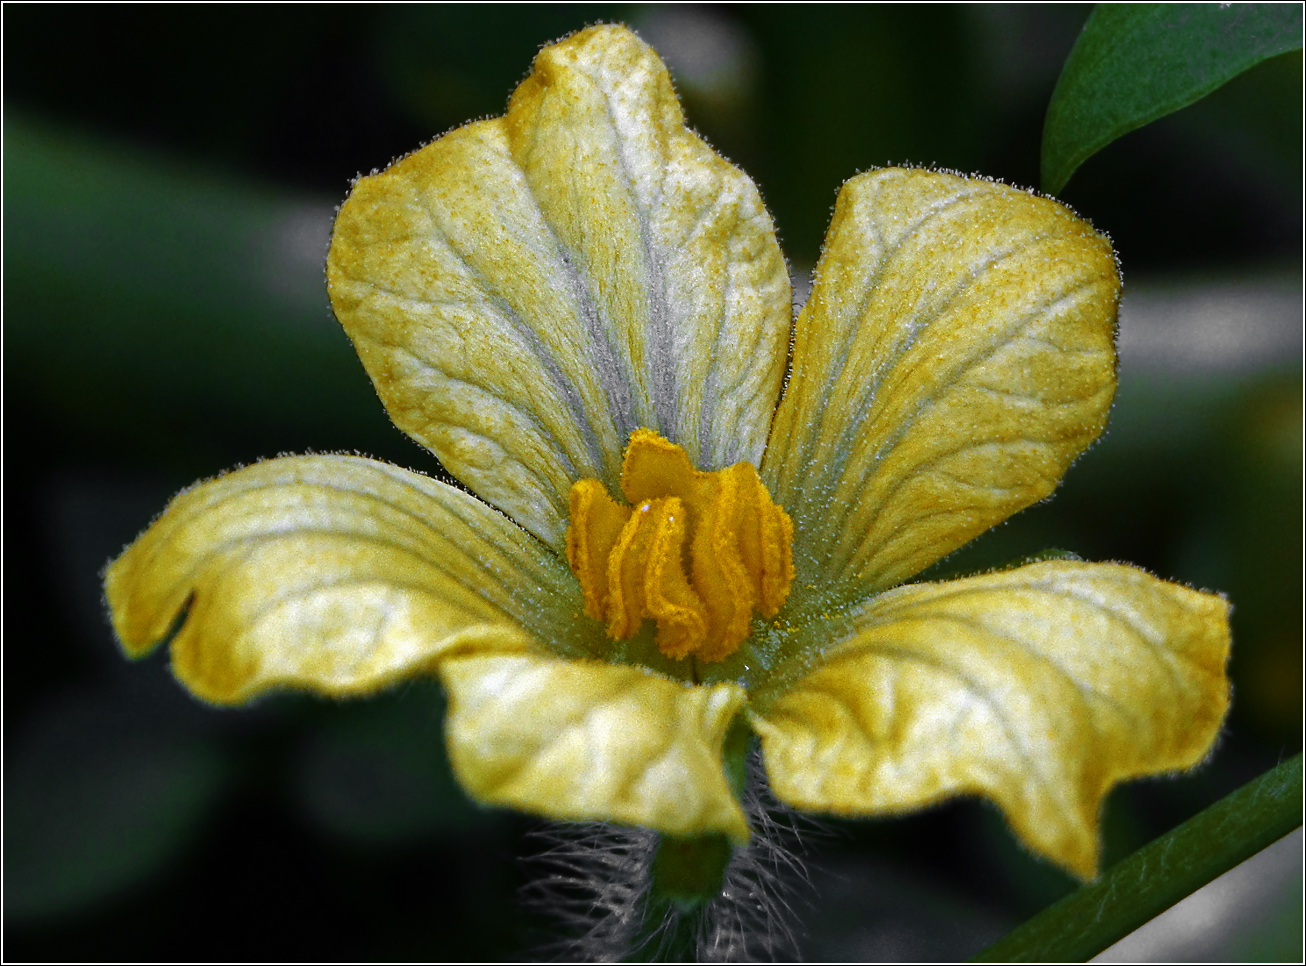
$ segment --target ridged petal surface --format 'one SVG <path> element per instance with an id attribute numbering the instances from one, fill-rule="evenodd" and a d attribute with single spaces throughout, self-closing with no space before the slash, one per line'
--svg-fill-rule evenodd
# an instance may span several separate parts
<path id="1" fill-rule="evenodd" d="M 700 470 L 761 459 L 784 369 L 790 325 L 790 285 L 770 219 L 752 182 L 687 129 L 666 70 L 651 49 L 621 27 L 588 29 L 540 51 L 533 72 L 512 97 L 506 116 L 460 128 L 371 177 L 361 178 L 339 213 L 327 265 L 331 301 L 395 423 L 430 449 L 453 475 L 555 548 L 562 549 L 570 484 L 592 476 L 617 493 L 623 447 L 634 428 L 647 427 L 684 446 Z"/>
<path id="2" fill-rule="evenodd" d="M 1109 242 L 1058 203 L 988 181 L 913 169 L 884 169 L 852 178 L 840 192 L 809 300 L 797 322 L 792 373 L 776 418 L 761 478 L 795 522 L 795 559 L 811 578 L 882 590 L 900 583 L 1006 517 L 1051 493 L 1068 466 L 1102 431 L 1115 387 L 1114 335 L 1119 279 Z"/>
<path id="3" fill-rule="evenodd" d="M 994 799 L 1026 846 L 1084 878 L 1094 876 L 1098 859 L 1097 827 L 1101 800 L 1115 783 L 1133 777 L 1191 767 L 1209 753 L 1227 709 L 1228 605 L 1222 598 L 1165 582 L 1129 566 L 1057 561 L 979 577 L 904 587 L 878 596 L 853 612 L 834 616 L 824 630 L 834 641 L 806 656 L 806 670 L 770 694 L 755 693 L 754 727 L 761 735 L 768 777 L 778 798 L 797 808 L 845 814 L 881 814 L 908 811 L 956 794 L 973 793 Z"/>
<path id="4" fill-rule="evenodd" d="M 585 628 L 574 617 L 583 605 L 566 564 L 492 508 L 452 487 L 380 462 L 349 456 L 286 457 L 254 465 L 185 490 L 106 571 L 106 593 L 117 635 L 130 656 L 141 656 L 165 640 L 180 618 L 170 646 L 175 673 L 197 697 L 219 704 L 240 703 L 272 687 L 300 687 L 336 697 L 370 693 L 413 674 L 432 674 L 439 659 L 466 651 L 514 652 L 548 647 L 556 653 L 586 654 Z"/>
<path id="5" fill-rule="evenodd" d="M 722 746 L 729 723 L 746 699 L 742 688 L 735 684 L 693 685 L 676 682 L 640 668 L 523 654 L 458 657 L 441 663 L 441 675 L 450 695 L 447 735 L 451 761 L 460 782 L 479 800 L 566 820 L 605 820 L 648 827 L 679 837 L 723 832 L 742 842 L 749 838 L 747 821 L 728 784 L 722 761 Z"/>

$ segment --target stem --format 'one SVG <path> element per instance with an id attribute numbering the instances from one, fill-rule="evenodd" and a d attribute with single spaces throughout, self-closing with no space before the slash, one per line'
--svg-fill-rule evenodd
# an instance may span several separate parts
<path id="1" fill-rule="evenodd" d="M 1044 910 L 972 959 L 976 962 L 1085 962 L 1215 878 L 1254 855 L 1302 824 L 1302 757 L 1301 753 L 1229 794 L 1188 821 L 1128 856 L 1099 878 Z"/>
<path id="2" fill-rule="evenodd" d="M 653 903 L 668 903 L 683 915 L 698 910 L 721 895 L 726 869 L 735 850 L 726 836 L 718 832 L 706 835 L 682 838 L 661 835 L 651 866 L 651 899 Z M 737 800 L 742 798 L 746 779 L 746 758 L 751 739 L 751 732 L 741 715 L 732 720 L 723 742 L 722 756 L 726 778 Z"/>
<path id="3" fill-rule="evenodd" d="M 720 833 L 692 838 L 661 837 L 652 862 L 652 900 L 670 903 L 681 913 L 689 913 L 707 904 L 720 895 L 726 871 L 733 849 L 728 839 Z"/>

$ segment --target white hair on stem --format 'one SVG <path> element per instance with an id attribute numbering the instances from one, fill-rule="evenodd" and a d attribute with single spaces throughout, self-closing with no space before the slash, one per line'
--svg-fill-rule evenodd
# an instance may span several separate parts
<path id="1" fill-rule="evenodd" d="M 823 833 L 819 824 L 777 802 L 767 786 L 758 752 L 754 749 L 747 758 L 747 777 L 742 802 L 754 834 L 748 845 L 734 849 L 718 897 L 689 913 L 651 897 L 651 866 L 660 836 L 651 830 L 598 823 L 551 823 L 527 834 L 542 849 L 523 861 L 534 877 L 519 893 L 525 906 L 553 921 L 559 933 L 536 950 L 539 955 L 561 961 L 611 962 L 632 959 L 678 959 L 688 954 L 702 962 L 747 962 L 797 959 L 800 894 L 809 880 L 802 858 L 806 839 Z"/>

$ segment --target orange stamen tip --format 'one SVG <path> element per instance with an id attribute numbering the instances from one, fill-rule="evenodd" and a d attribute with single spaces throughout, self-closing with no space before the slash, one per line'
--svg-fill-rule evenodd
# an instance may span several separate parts
<path id="1" fill-rule="evenodd" d="M 657 623 L 656 644 L 663 655 L 677 659 L 693 655 L 704 661 L 720 661 L 734 652 L 747 637 L 754 610 L 774 617 L 787 597 L 793 580 L 792 522 L 781 506 L 772 502 L 753 465 L 743 462 L 719 471 L 697 471 L 681 447 L 642 427 L 631 434 L 623 462 L 621 488 L 628 505 L 617 504 L 596 479 L 580 479 L 571 489 L 571 515 L 566 540 L 567 558 L 582 587 L 587 615 L 605 622 L 613 639 L 633 637 L 647 617 Z"/>

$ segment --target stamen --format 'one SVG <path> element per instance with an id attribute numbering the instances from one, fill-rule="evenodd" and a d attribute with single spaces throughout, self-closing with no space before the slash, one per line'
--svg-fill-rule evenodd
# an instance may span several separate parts
<path id="1" fill-rule="evenodd" d="M 785 600 L 793 580 L 792 523 L 782 508 L 772 502 L 753 465 L 742 462 L 718 472 L 697 472 L 683 449 L 649 429 L 634 431 L 624 458 L 621 485 L 628 506 L 612 500 L 597 479 L 581 479 L 571 489 L 571 519 L 567 534 L 567 557 L 581 584 L 587 615 L 606 622 L 609 635 L 618 640 L 635 635 L 646 617 L 658 623 L 657 646 L 667 657 L 719 661 L 735 651 L 747 636 L 754 609 L 773 617 Z"/>

